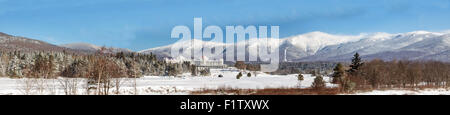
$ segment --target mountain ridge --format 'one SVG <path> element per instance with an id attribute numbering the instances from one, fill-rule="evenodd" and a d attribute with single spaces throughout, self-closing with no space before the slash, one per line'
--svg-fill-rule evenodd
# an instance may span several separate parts
<path id="1" fill-rule="evenodd" d="M 335 35 L 317 31 L 303 34 L 279 39 L 280 56 L 280 61 L 344 61 L 349 59 L 353 54 L 357 52 L 367 59 L 375 59 L 392 60 L 396 59 L 417 60 L 434 60 L 450 62 L 450 56 L 447 50 L 450 50 L 450 34 L 446 32 L 412 31 L 413 32 L 399 33 L 393 34 L 381 32 L 368 34 L 363 33 L 358 35 Z M 178 46 L 183 44 L 181 42 L 168 45 L 139 51 L 141 53 L 151 53 L 165 57 L 170 57 L 170 48 L 173 46 Z M 198 43 L 206 43 L 206 48 L 211 48 L 215 46 L 223 46 L 225 50 L 233 44 L 226 43 L 215 45 L 204 41 Z M 253 46 L 259 40 L 251 39 L 247 47 Z M 245 44 L 245 41 L 241 41 L 236 44 L 239 45 Z M 194 47 L 189 46 L 185 46 L 189 49 Z"/>
<path id="2" fill-rule="evenodd" d="M 43 51 L 63 52 L 74 53 L 84 53 L 78 51 L 62 47 L 55 45 L 42 41 L 24 37 L 10 35 L 2 32 L 0 32 L 0 50 L 3 51 L 20 51 L 24 52 Z"/>
<path id="3" fill-rule="evenodd" d="M 317 31 L 278 39 L 268 39 L 270 40 L 279 40 L 279 44 L 275 47 L 280 49 L 280 61 L 290 62 L 309 61 L 347 61 L 354 53 L 358 52 L 363 58 L 368 60 L 375 59 L 392 60 L 396 59 L 415 60 L 435 60 L 439 61 L 450 62 L 450 32 L 439 32 L 419 31 L 391 34 L 382 32 L 367 34 L 363 33 L 358 35 L 337 35 Z M 92 53 L 101 49 L 102 47 L 87 43 L 75 43 L 59 45 L 55 45 L 42 41 L 18 36 L 14 36 L 0 32 L 0 45 L 1 51 L 10 51 L 14 50 L 21 51 L 52 51 L 61 52 L 65 51 L 75 53 Z M 137 53 L 151 53 L 161 57 L 170 57 L 170 51 L 172 46 L 186 46 L 188 49 L 199 48 L 213 49 L 215 47 L 220 46 L 224 48 L 221 54 L 235 45 L 233 44 L 199 40 L 195 39 L 194 41 L 187 41 L 177 42 L 169 45 L 146 49 Z M 258 43 L 262 43 L 262 39 L 250 39 L 249 45 L 243 41 L 237 42 L 238 49 L 245 47 L 246 53 L 250 47 L 256 47 Z M 126 52 L 135 52 L 124 48 L 105 47 L 107 53 Z M 191 42 L 204 45 L 187 46 Z M 218 59 L 224 57 L 207 57 L 211 59 Z M 246 54 L 245 57 L 250 55 L 254 56 L 256 54 Z M 202 52 L 193 52 L 197 54 Z M 268 43 L 276 43 L 272 41 Z"/>

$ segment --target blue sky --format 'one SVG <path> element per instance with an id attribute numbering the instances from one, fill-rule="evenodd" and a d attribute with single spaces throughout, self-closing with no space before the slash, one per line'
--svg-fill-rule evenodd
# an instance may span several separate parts
<path id="1" fill-rule="evenodd" d="M 203 17 L 203 26 L 212 25 L 217 25 L 222 27 L 234 25 L 253 25 L 257 26 L 272 25 L 280 25 L 280 37 L 286 37 L 314 31 L 320 31 L 335 34 L 353 34 L 379 32 L 399 33 L 419 30 L 434 31 L 450 30 L 450 0 L 0 0 L 0 32 L 37 39 L 56 44 L 62 44 L 76 42 L 85 42 L 103 46 L 110 46 L 128 48 L 136 51 L 171 44 L 177 40 L 169 38 L 172 27 L 179 25 L 187 25 L 192 29 L 193 17 Z"/>

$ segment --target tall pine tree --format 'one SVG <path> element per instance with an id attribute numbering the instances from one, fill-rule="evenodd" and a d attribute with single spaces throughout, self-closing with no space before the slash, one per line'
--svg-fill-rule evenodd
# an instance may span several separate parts
<path id="1" fill-rule="evenodd" d="M 362 60 L 361 62 L 361 58 L 359 54 L 360 53 L 355 53 L 352 59 L 351 66 L 350 64 L 350 69 L 347 71 L 351 74 L 354 74 L 358 69 L 359 71 L 359 69 L 363 64 Z"/>
<path id="2" fill-rule="evenodd" d="M 334 72 L 332 76 L 333 78 L 332 82 L 336 84 L 339 83 L 343 78 L 344 80 L 345 75 L 345 71 L 344 66 L 340 63 L 338 63 L 333 70 Z"/>

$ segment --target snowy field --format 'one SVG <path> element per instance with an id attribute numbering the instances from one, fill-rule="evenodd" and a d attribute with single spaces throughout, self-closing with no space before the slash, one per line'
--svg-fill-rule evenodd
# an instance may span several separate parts
<path id="1" fill-rule="evenodd" d="M 271 75 L 259 72 L 251 72 L 252 77 L 247 77 L 245 72 L 240 79 L 236 79 L 236 75 L 240 72 L 234 69 L 211 69 L 211 76 L 191 76 L 190 73 L 183 74 L 182 77 L 152 76 L 147 76 L 136 79 L 136 88 L 134 87 L 135 81 L 134 79 L 122 79 L 121 81 L 120 94 L 129 95 L 135 94 L 135 92 L 140 95 L 161 95 L 170 94 L 181 95 L 188 94 L 193 91 L 204 89 L 232 88 L 243 89 L 252 89 L 275 88 L 286 88 L 299 87 L 299 85 L 303 88 L 310 87 L 315 77 L 314 77 L 309 74 L 304 74 L 304 79 L 300 84 L 297 79 L 297 74 L 287 75 Z M 33 80 L 41 86 L 31 86 L 26 84 L 31 81 L 28 79 L 15 79 L 0 77 L 0 95 L 42 94 L 49 94 L 64 95 L 64 88 L 62 88 L 62 81 L 68 78 L 64 78 L 41 80 Z M 86 94 L 86 84 L 84 79 L 76 79 L 78 85 L 76 93 L 80 95 Z M 330 77 L 323 77 L 328 87 L 333 87 L 336 85 L 328 83 Z M 111 92 L 115 92 L 115 88 L 111 88 Z M 224 77 L 219 78 L 218 75 L 223 75 Z M 39 87 L 46 87 L 44 88 L 37 88 Z"/>
<path id="2" fill-rule="evenodd" d="M 124 95 L 174 95 L 183 95 L 190 94 L 190 92 L 205 89 L 232 88 L 235 89 L 253 89 L 276 88 L 290 88 L 297 87 L 306 88 L 310 87 L 315 77 L 308 74 L 304 74 L 304 79 L 300 84 L 297 79 L 297 74 L 287 75 L 271 75 L 259 72 L 251 72 L 252 77 L 247 77 L 245 71 L 241 79 L 236 79 L 236 75 L 240 72 L 234 69 L 211 69 L 211 76 L 192 76 L 188 73 L 184 74 L 180 77 L 154 76 L 146 76 L 141 78 L 135 79 L 124 78 L 120 79 L 120 83 L 119 94 Z M 62 78 L 54 79 L 15 79 L 4 77 L 0 77 L 0 95 L 23 95 L 27 94 L 42 95 L 65 95 L 64 81 L 70 80 L 72 84 L 76 83 L 76 90 L 71 94 L 82 95 L 87 95 L 86 87 L 87 87 L 85 79 Z M 450 89 L 440 89 L 403 90 L 402 89 L 386 90 L 376 90 L 365 92 L 358 92 L 349 95 L 450 95 Z M 332 79 L 328 77 L 324 77 L 327 87 L 336 87 L 336 85 L 328 82 Z M 112 87 L 110 91 L 113 96 L 117 92 L 115 87 Z M 219 78 L 218 75 L 223 75 L 224 77 Z"/>
<path id="3" fill-rule="evenodd" d="M 412 90 L 404 90 L 400 89 L 394 90 L 375 90 L 367 92 L 361 92 L 353 94 L 355 95 L 450 95 L 450 89 L 438 88 L 440 89 L 430 89 Z"/>

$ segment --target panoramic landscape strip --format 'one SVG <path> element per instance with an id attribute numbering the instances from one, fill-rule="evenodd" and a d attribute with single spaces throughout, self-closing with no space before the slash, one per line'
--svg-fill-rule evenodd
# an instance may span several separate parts
<path id="1" fill-rule="evenodd" d="M 345 1 L 262 0 L 231 1 L 221 0 L 210 1 L 202 0 L 190 1 L 168 0 L 91 0 L 71 1 L 43 0 L 0 0 L 0 95 L 450 95 L 450 25 L 449 21 L 450 4 L 448 0 L 423 1 L 413 0 L 383 1 Z"/>

